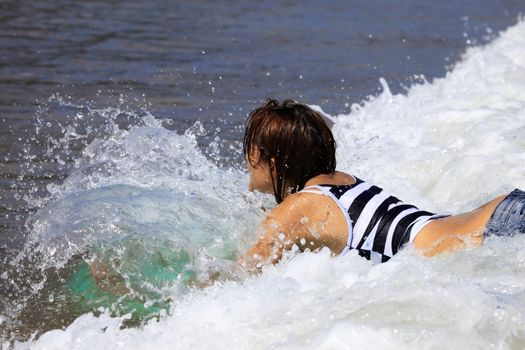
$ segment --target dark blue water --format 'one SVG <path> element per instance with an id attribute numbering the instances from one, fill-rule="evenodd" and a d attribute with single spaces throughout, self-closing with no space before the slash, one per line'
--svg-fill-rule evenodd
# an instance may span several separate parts
<path id="1" fill-rule="evenodd" d="M 171 120 L 167 127 L 183 132 L 197 120 L 213 132 L 199 140 L 204 150 L 209 141 L 217 136 L 222 140 L 223 152 L 228 153 L 228 145 L 240 141 L 246 114 L 267 97 L 290 98 L 321 106 L 326 111 L 333 114 L 349 111 L 350 105 L 379 92 L 379 78 L 383 76 L 396 94 L 425 76 L 428 80 L 445 75 L 448 68 L 458 60 L 467 46 L 482 44 L 516 22 L 525 9 L 524 0 L 406 1 L 285 1 L 167 1 L 157 0 L 128 2 L 110 1 L 24 1 L 2 0 L 0 6 L 0 217 L 0 271 L 4 269 L 3 260 L 24 242 L 25 220 L 39 205 L 26 203 L 24 195 L 46 197 L 46 185 L 58 182 L 67 176 L 70 166 L 104 121 L 96 118 L 80 122 L 73 117 L 84 108 L 118 108 L 126 111 L 119 122 L 133 124 L 135 116 L 148 112 L 158 117 Z M 82 135 L 50 146 L 49 140 L 59 140 L 72 122 Z M 50 328 L 46 320 L 36 320 L 26 331 Z M 232 157 L 225 166 L 237 165 L 242 160 Z M 0 286 L 0 292 L 7 293 L 9 286 Z"/>

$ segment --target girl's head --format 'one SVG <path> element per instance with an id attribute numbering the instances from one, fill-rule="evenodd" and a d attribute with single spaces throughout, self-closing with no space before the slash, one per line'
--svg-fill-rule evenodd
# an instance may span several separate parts
<path id="1" fill-rule="evenodd" d="M 326 174 L 334 172 L 336 167 L 335 150 L 336 145 L 332 133 L 321 115 L 305 105 L 289 100 L 285 100 L 280 104 L 275 100 L 268 99 L 262 106 L 252 111 L 249 116 L 244 137 L 244 145 L 243 150 L 250 171 L 251 181 L 250 187 L 265 192 L 273 192 L 279 204 L 288 194 L 300 191 L 308 180 L 320 174 Z"/>

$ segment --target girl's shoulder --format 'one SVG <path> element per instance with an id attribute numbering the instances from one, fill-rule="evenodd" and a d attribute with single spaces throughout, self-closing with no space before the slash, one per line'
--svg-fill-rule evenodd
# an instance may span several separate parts
<path id="1" fill-rule="evenodd" d="M 289 195 L 269 213 L 269 217 L 275 218 L 280 221 L 295 222 L 304 217 L 314 218 L 320 216 L 324 216 L 328 212 L 339 212 L 338 206 L 327 192 L 334 187 L 340 187 L 353 186 L 362 181 L 352 175 L 341 172 L 333 172 L 335 173 L 318 175 L 307 182 L 303 190 Z"/>
<path id="2" fill-rule="evenodd" d="M 269 213 L 268 217 L 282 223 L 291 224 L 298 222 L 305 222 L 304 218 L 307 218 L 311 220 L 316 220 L 321 213 L 331 212 L 337 209 L 337 207 L 333 200 L 322 194 L 324 193 L 306 192 L 301 191 L 289 195 Z"/>

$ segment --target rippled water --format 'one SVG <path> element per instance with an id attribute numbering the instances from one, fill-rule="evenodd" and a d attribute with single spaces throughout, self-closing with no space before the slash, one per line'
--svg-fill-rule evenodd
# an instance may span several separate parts
<path id="1" fill-rule="evenodd" d="M 242 130 L 232 127 L 243 123 L 246 113 L 265 97 L 290 97 L 321 106 L 329 113 L 349 112 L 349 105 L 381 90 L 377 80 L 384 76 L 395 93 L 414 83 L 414 76 L 423 74 L 429 79 L 445 75 L 446 67 L 456 62 L 466 46 L 485 41 L 516 21 L 518 14 L 525 11 L 523 1 L 511 0 L 502 3 L 484 0 L 434 4 L 409 1 L 395 3 L 348 1 L 302 2 L 301 7 L 293 2 L 259 1 L 248 5 L 241 1 L 217 2 L 204 1 L 180 2 L 136 1 L 132 3 L 89 1 L 74 3 L 63 1 L 1 1 L 0 6 L 0 147 L 1 198 L 4 204 L 1 209 L 2 245 L 19 245 L 28 206 L 23 197 L 28 191 L 46 196 L 45 186 L 64 178 L 87 141 L 80 137 L 54 147 L 56 152 L 49 152 L 47 136 L 62 140 L 64 126 L 77 126 L 76 110 L 49 98 L 54 95 L 74 104 L 100 108 L 117 108 L 124 113 L 145 110 L 172 121 L 170 128 L 182 132 L 199 120 L 212 131 L 219 126 L 218 136 L 227 144 L 240 138 Z M 35 135 L 35 120 L 39 117 L 49 124 L 45 135 Z M 85 127 L 97 130 L 105 118 L 94 118 L 84 122 Z M 26 171 L 27 161 L 33 167 L 31 172 Z"/>
<path id="2" fill-rule="evenodd" d="M 427 209 L 463 211 L 515 187 L 524 187 L 525 127 L 525 31 L 516 14 L 525 9 L 521 2 L 424 5 L 408 2 L 394 5 L 327 2 L 322 8 L 312 2 L 301 7 L 262 1 L 249 6 L 233 2 L 228 5 L 199 2 L 183 5 L 145 2 L 129 4 L 86 2 L 82 4 L 3 2 L 1 16 L 0 96 L 2 201 L 0 325 L 3 339 L 21 339 L 45 333 L 38 342 L 18 343 L 21 348 L 115 347 L 116 342 L 130 348 L 212 347 L 261 348 L 344 348 L 351 345 L 367 348 L 433 348 L 445 342 L 459 348 L 519 348 L 524 346 L 525 264 L 523 237 L 488 241 L 482 249 L 423 261 L 408 250 L 390 263 L 375 267 L 356 256 L 333 260 L 326 252 L 298 255 L 254 278 L 232 269 L 231 262 L 253 242 L 254 226 L 272 204 L 271 198 L 245 193 L 247 177 L 243 169 L 240 142 L 246 112 L 267 96 L 295 98 L 319 106 L 333 117 L 340 169 L 354 172 Z M 94 284 L 87 265 L 103 261 L 114 274 L 113 284 L 125 287 L 124 294 Z M 222 282 L 203 290 L 199 286 L 211 278 Z M 513 26 L 497 40 L 497 30 Z M 459 61 L 447 74 L 445 67 Z M 460 58 L 466 46 L 474 46 Z M 478 45 L 493 40 L 486 48 Z"/>

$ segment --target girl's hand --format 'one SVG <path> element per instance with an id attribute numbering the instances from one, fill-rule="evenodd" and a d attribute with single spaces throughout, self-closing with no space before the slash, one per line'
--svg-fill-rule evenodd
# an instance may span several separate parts
<path id="1" fill-rule="evenodd" d="M 117 296 L 121 296 L 129 293 L 129 289 L 125 286 L 125 282 L 123 277 L 119 274 L 110 270 L 107 262 L 102 262 L 96 258 L 89 266 L 90 271 L 97 285 L 100 289 L 108 292 L 112 294 Z"/>

